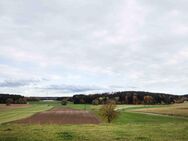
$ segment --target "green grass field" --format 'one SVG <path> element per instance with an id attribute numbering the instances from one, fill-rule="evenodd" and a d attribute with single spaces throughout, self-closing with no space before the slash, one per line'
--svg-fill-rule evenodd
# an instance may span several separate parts
<path id="1" fill-rule="evenodd" d="M 75 105 L 70 103 L 66 106 L 61 106 L 61 104 L 57 102 L 41 102 L 37 103 L 31 103 L 32 107 L 23 108 L 19 108 L 6 111 L 0 111 L 0 123 L 2 123 L 0 126 L 0 141 L 97 141 L 95 140 L 102 141 L 135 141 L 133 140 L 140 141 L 188 141 L 188 118 L 184 118 L 172 116 L 152 115 L 132 112 L 136 109 L 147 108 L 155 108 L 155 106 L 131 105 L 118 105 L 117 108 L 119 112 L 119 117 L 110 124 L 104 123 L 97 125 L 28 125 L 24 125 L 12 123 L 4 123 L 10 121 L 29 116 L 35 113 L 46 110 L 50 109 L 53 107 L 67 107 L 79 109 L 84 109 L 97 111 L 101 106 L 85 105 L 81 104 Z M 168 105 L 160 106 L 162 105 L 156 105 L 157 108 L 163 107 L 167 107 Z"/>
<path id="2" fill-rule="evenodd" d="M 28 117 L 36 113 L 43 111 L 48 110 L 52 108 L 53 108 L 53 106 L 49 106 L 45 104 L 41 105 L 43 104 L 37 105 L 38 104 L 33 104 L 31 107 L 23 108 L 9 109 L 5 111 L 0 111 L 0 124 L 7 122 L 8 122 L 19 119 Z"/>

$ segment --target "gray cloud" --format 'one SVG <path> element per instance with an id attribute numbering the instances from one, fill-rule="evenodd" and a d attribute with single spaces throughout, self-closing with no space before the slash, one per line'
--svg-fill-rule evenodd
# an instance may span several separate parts
<path id="1" fill-rule="evenodd" d="M 61 85 L 51 85 L 44 88 L 40 88 L 38 89 L 43 89 L 48 90 L 57 91 L 65 93 L 78 93 L 87 92 L 99 90 L 104 90 L 106 89 L 98 86 L 87 86 L 73 85 L 69 85 L 63 84 Z"/>
<path id="2" fill-rule="evenodd" d="M 15 80 L 17 81 L 10 80 L 6 80 L 2 82 L 0 82 L 0 87 L 9 87 L 7 88 L 11 87 L 13 88 L 16 87 L 21 87 L 30 85 L 34 85 L 39 82 L 41 81 L 37 80 Z"/>

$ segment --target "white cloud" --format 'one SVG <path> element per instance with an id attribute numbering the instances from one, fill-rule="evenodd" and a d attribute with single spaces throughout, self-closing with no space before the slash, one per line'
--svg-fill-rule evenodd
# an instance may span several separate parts
<path id="1" fill-rule="evenodd" d="M 21 0 L 18 2 L 11 0 L 2 0 L 0 3 L 0 81 L 15 80 L 32 80 L 44 78 L 48 80 L 37 84 L 39 87 L 62 84 L 72 86 L 82 85 L 83 87 L 88 85 L 105 87 L 110 91 L 117 90 L 117 87 L 109 87 L 116 85 L 120 90 L 125 89 L 156 91 L 180 94 L 187 93 L 187 88 L 185 87 L 188 83 L 186 70 L 188 65 L 187 63 L 188 27 L 187 6 L 188 2 L 184 0 L 178 1 L 163 0 L 155 1 L 138 0 L 116 1 L 98 0 L 94 1 L 80 0 L 76 1 L 70 0 L 56 0 L 52 1 L 46 0 L 27 1 Z M 32 95 L 39 91 L 31 86 L 29 90 L 21 89 L 19 91 L 26 95 Z M 41 96 L 47 93 L 40 90 Z M 51 95 L 55 95 L 54 91 Z"/>

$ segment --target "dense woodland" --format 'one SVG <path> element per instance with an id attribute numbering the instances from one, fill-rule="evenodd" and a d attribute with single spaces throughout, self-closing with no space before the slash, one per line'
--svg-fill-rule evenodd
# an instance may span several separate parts
<path id="1" fill-rule="evenodd" d="M 180 95 L 175 95 L 160 93 L 154 93 L 138 91 L 124 91 L 122 92 L 107 93 L 95 94 L 85 95 L 83 94 L 75 95 L 72 97 L 25 97 L 20 95 L 0 94 L 0 103 L 7 103 L 7 102 L 15 104 L 24 104 L 28 101 L 50 100 L 57 100 L 61 101 L 64 100 L 72 102 L 75 104 L 93 104 L 97 105 L 100 104 L 104 104 L 108 102 L 109 101 L 113 101 L 117 103 L 115 104 L 164 104 L 181 103 L 185 101 L 188 101 L 188 95 L 184 95 L 178 96 Z"/>
<path id="2" fill-rule="evenodd" d="M 25 97 L 20 95 L 6 94 L 0 94 L 0 101 L 1 105 L 2 103 L 17 104 L 26 104 L 27 102 L 27 98 L 25 98 Z"/>
<path id="3" fill-rule="evenodd" d="M 76 95 L 72 96 L 74 97 L 68 98 L 59 98 L 59 100 L 62 99 L 66 99 L 75 103 L 76 104 L 85 104 L 83 103 L 90 104 L 103 104 L 111 100 L 115 101 L 118 104 L 166 104 L 177 103 L 181 103 L 188 100 L 188 95 L 181 96 L 168 94 L 158 93 L 154 93 L 138 91 L 122 91 L 124 92 L 106 93 L 99 94 L 83 95 L 84 94 Z"/>

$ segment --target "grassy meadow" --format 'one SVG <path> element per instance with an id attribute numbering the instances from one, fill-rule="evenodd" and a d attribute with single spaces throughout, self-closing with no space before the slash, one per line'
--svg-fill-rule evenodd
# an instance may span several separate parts
<path id="1" fill-rule="evenodd" d="M 0 124 L 12 121 L 19 119 L 28 117 L 36 113 L 51 109 L 52 108 L 54 107 L 49 105 L 43 104 L 44 105 L 40 104 L 39 105 L 37 104 L 33 104 L 33 105 L 26 107 L 11 108 L 4 110 L 0 110 Z"/>
<path id="2" fill-rule="evenodd" d="M 187 102 L 183 104 L 175 104 L 171 105 L 164 107 L 166 106 L 161 107 L 147 108 L 135 109 L 135 111 L 139 112 L 158 114 L 168 115 L 177 116 L 188 117 L 188 102 Z"/>
<path id="3" fill-rule="evenodd" d="M 174 107 L 187 107 L 187 103 L 175 105 L 147 105 L 149 106 L 141 105 L 118 105 L 117 109 L 119 112 L 119 117 L 110 124 L 103 122 L 98 125 L 56 125 L 52 124 L 48 125 L 32 124 L 16 124 L 12 122 L 8 123 L 11 121 L 30 116 L 35 113 L 43 111 L 48 110 L 54 107 L 68 107 L 78 109 L 84 109 L 92 111 L 97 113 L 100 107 L 100 106 L 89 105 L 79 104 L 78 105 L 69 103 L 67 106 L 61 106 L 60 102 L 53 101 L 55 102 L 34 102 L 29 104 L 31 105 L 27 107 L 17 108 L 10 108 L 6 111 L 0 109 L 0 141 L 97 141 L 95 140 L 103 141 L 101 140 L 108 141 L 147 141 L 188 141 L 188 117 L 186 117 L 187 112 L 184 111 L 181 115 L 179 114 L 175 116 L 157 115 L 149 114 L 142 113 L 142 109 L 152 110 L 164 108 L 169 109 L 174 106 Z"/>

